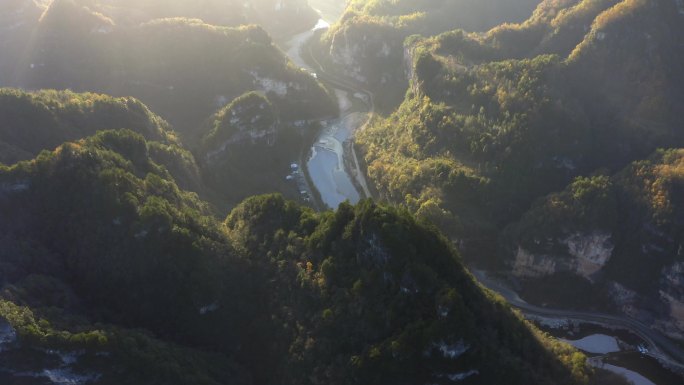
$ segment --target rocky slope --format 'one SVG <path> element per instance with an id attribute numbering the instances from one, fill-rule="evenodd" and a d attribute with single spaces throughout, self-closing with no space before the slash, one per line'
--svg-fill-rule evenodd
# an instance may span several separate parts
<path id="1" fill-rule="evenodd" d="M 202 142 L 196 153 L 202 168 L 205 183 L 218 192 L 226 203 L 232 207 L 249 196 L 277 191 L 281 192 L 290 199 L 301 199 L 301 192 L 292 174 L 291 163 L 298 163 L 304 153 L 307 144 L 312 141 L 318 127 L 315 122 L 304 120 L 289 122 L 281 117 L 278 109 L 264 93 L 251 92 L 237 98 L 216 113 L 208 122 Z"/>
<path id="2" fill-rule="evenodd" d="M 551 195 L 540 201 L 519 222 L 508 229 L 505 242 L 510 253 L 513 272 L 516 276 L 527 279 L 540 279 L 568 272 L 587 280 L 596 288 L 596 292 L 605 292 L 613 307 L 626 314 L 650 323 L 667 334 L 678 339 L 684 339 L 682 311 L 684 303 L 681 283 L 684 278 L 682 267 L 682 211 L 681 190 L 683 181 L 682 166 L 684 154 L 681 150 L 660 151 L 647 160 L 636 162 L 612 177 L 600 176 L 577 180 L 563 192 Z"/>

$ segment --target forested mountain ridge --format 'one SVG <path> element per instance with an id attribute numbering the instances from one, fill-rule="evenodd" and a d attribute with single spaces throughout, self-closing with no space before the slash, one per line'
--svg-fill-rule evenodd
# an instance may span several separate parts
<path id="1" fill-rule="evenodd" d="M 86 93 L 79 94 L 68 91 L 59 91 L 43 90 L 35 92 L 25 92 L 18 89 L 0 89 L 0 140 L 4 149 L 0 158 L 1 163 L 10 164 L 33 158 L 42 150 L 52 150 L 64 142 L 84 138 L 104 129 L 130 128 L 148 139 L 168 144 L 179 144 L 176 135 L 165 121 L 151 112 L 144 104 L 132 98 L 114 98 L 106 95 Z M 14 153 L 25 154 L 22 156 L 13 156 Z"/>
<path id="2" fill-rule="evenodd" d="M 204 180 L 207 185 L 219 192 L 222 198 L 227 201 L 231 208 L 249 196 L 278 191 L 293 199 L 301 196 L 296 184 L 284 177 L 292 172 L 291 164 L 301 157 L 305 150 L 307 142 L 311 141 L 318 127 L 316 124 L 304 121 L 289 124 L 281 120 L 277 109 L 266 96 L 253 92 L 249 92 L 235 99 L 212 116 L 204 126 L 202 142 L 196 152 L 203 169 Z"/>
<path id="3" fill-rule="evenodd" d="M 385 120 L 381 119 L 367 130 L 359 134 L 358 143 L 366 148 L 369 174 L 384 195 L 396 201 L 410 195 L 418 197 L 425 193 L 454 205 L 477 206 L 456 197 L 458 188 L 486 193 L 497 223 L 518 215 L 535 197 L 564 186 L 574 177 L 604 167 L 617 170 L 633 160 L 645 157 L 657 148 L 683 142 L 677 113 L 683 102 L 679 51 L 670 51 L 684 35 L 673 32 L 682 28 L 674 3 L 628 2 L 637 9 L 628 13 L 617 6 L 604 10 L 598 22 L 607 23 L 605 29 L 632 31 L 633 18 L 644 21 L 638 34 L 644 38 L 628 40 L 635 46 L 642 41 L 650 42 L 653 58 L 663 65 L 655 66 L 639 61 L 642 50 L 606 42 L 621 35 L 600 35 L 595 26 L 567 57 L 546 54 L 522 59 L 500 59 L 488 38 L 496 29 L 480 37 L 457 31 L 430 38 L 409 40 L 411 87 L 403 106 Z M 449 165 L 450 174 L 461 173 L 465 179 L 448 193 L 449 183 L 445 174 L 439 171 L 439 164 Z M 593 61 L 615 59 L 615 69 L 610 76 L 603 74 L 602 65 L 592 66 Z M 662 87 L 645 88 L 638 85 L 660 76 L 669 77 Z M 419 164 L 426 170 L 406 172 L 401 164 Z M 630 93 L 621 88 L 630 86 Z M 630 106 L 627 114 L 621 109 Z M 392 157 L 391 163 L 382 159 Z"/>
<path id="4" fill-rule="evenodd" d="M 680 316 L 684 305 L 682 286 L 684 279 L 684 259 L 682 255 L 682 223 L 684 204 L 681 200 L 684 177 L 682 167 L 684 154 L 681 149 L 658 151 L 646 160 L 637 161 L 612 176 L 600 175 L 578 178 L 563 191 L 539 200 L 519 221 L 506 229 L 501 241 L 514 275 L 525 279 L 527 288 L 549 285 L 552 280 L 564 282 L 565 289 L 574 292 L 593 292 L 592 301 L 587 305 L 609 307 L 654 325 L 658 329 L 677 339 L 684 339 L 684 325 Z M 561 304 L 579 305 L 555 288 L 548 290 L 545 300 Z"/>
<path id="5" fill-rule="evenodd" d="M 138 24 L 155 19 L 177 17 L 198 18 L 209 24 L 225 26 L 235 26 L 249 24 L 259 24 L 271 34 L 276 35 L 290 34 L 303 31 L 316 23 L 318 16 L 305 0 L 250 0 L 246 1 L 230 0 L 207 0 L 171 2 L 164 0 L 80 0 L 82 4 L 113 19 L 118 24 Z"/>
<path id="6" fill-rule="evenodd" d="M 517 221 L 535 199 L 564 188 L 578 176 L 614 174 L 634 161 L 648 158 L 657 148 L 684 147 L 683 125 L 680 112 L 684 107 L 684 10 L 679 2 L 644 0 L 607 1 L 587 0 L 579 1 L 542 1 L 528 21 L 500 26 L 482 34 L 457 30 L 430 37 L 411 37 L 406 42 L 406 64 L 411 86 L 402 105 L 387 118 L 379 118 L 355 139 L 364 151 L 369 175 L 383 198 L 405 205 L 420 216 L 433 220 L 461 243 L 469 260 L 478 263 L 495 254 L 520 277 L 535 276 L 548 265 L 537 259 L 511 258 L 516 253 L 506 239 L 498 250 L 493 240 L 508 223 Z M 652 263 L 653 275 L 632 280 L 628 289 L 644 296 L 630 314 L 645 311 L 639 318 L 651 322 L 653 313 L 666 317 L 655 321 L 674 336 L 681 336 L 682 324 L 670 318 L 678 297 L 666 289 L 660 294 L 653 292 L 679 281 L 675 272 L 667 269 L 676 259 L 666 252 L 662 263 Z M 650 252 L 634 260 L 628 246 L 616 247 L 610 264 L 620 279 L 606 275 L 604 282 L 622 282 L 645 271 L 634 261 L 640 258 L 661 258 Z M 569 226 L 584 235 L 569 251 L 605 260 L 603 232 L 591 233 L 598 225 L 590 220 L 586 228 Z M 573 235 L 572 230 L 564 236 L 550 242 L 543 253 L 568 253 L 562 243 Z M 569 281 L 557 276 L 546 279 L 548 293 L 565 291 Z M 600 222 L 638 203 L 626 200 L 619 210 L 594 217 Z M 591 288 L 590 284 L 574 275 L 568 278 L 577 290 Z M 612 309 L 603 296 L 589 306 Z M 553 300 L 559 306 L 567 306 L 572 297 Z M 677 245 L 676 237 L 667 236 L 669 250 Z M 650 221 L 643 219 L 638 226 L 651 229 Z M 530 238 L 522 235 L 518 241 L 529 246 Z M 553 225 L 562 228 L 568 216 Z M 533 237 L 544 245 L 543 235 Z M 537 207 L 532 216 L 542 215 Z M 593 269 L 582 265 L 569 268 Z"/>
<path id="7" fill-rule="evenodd" d="M 0 74 L 0 85 L 32 89 L 49 88 L 102 92 L 106 94 L 137 97 L 172 124 L 189 144 L 200 140 L 196 131 L 210 115 L 233 99 L 248 91 L 261 91 L 268 94 L 281 113 L 283 120 L 291 121 L 326 115 L 334 111 L 334 105 L 321 85 L 307 73 L 293 66 L 260 26 L 225 27 L 208 24 L 198 19 L 182 18 L 156 19 L 133 25 L 118 24 L 104 14 L 96 12 L 74 0 L 54 0 L 29 30 L 6 31 L 8 40 L 19 40 L 21 44 L 7 44 L 9 49 L 2 59 L 7 70 Z"/>
<path id="8" fill-rule="evenodd" d="M 10 165 L 22 160 L 29 160 L 35 157 L 43 150 L 51 151 L 66 141 L 73 141 L 89 137 L 102 130 L 127 128 L 134 131 L 151 141 L 150 156 L 158 163 L 164 166 L 174 177 L 177 183 L 185 189 L 198 192 L 204 190 L 199 169 L 192 154 L 182 146 L 175 133 L 165 121 L 153 113 L 141 102 L 132 98 L 115 98 L 106 95 L 89 93 L 80 94 L 69 91 L 42 90 L 30 93 L 14 89 L 0 89 L 0 162 Z"/>
<path id="9" fill-rule="evenodd" d="M 268 34 L 276 29 L 307 30 L 312 14 L 305 0 L 201 1 L 120 0 L 11 0 L 0 5 L 0 83 L 41 91 L 0 88 L 0 384 L 229 384 L 244 385 L 462 384 L 623 385 L 626 380 L 599 367 L 609 358 L 592 358 L 542 332 L 469 274 L 464 261 L 509 276 L 514 287 L 543 313 L 547 305 L 624 314 L 678 339 L 684 335 L 684 260 L 681 254 L 684 152 L 664 146 L 682 147 L 684 8 L 682 1 L 628 0 L 350 0 L 345 16 L 326 33 L 311 30 L 292 40 L 301 53 L 290 62 Z M 336 210 L 319 212 L 284 198 L 319 199 L 310 164 L 316 151 L 338 151 L 343 153 L 322 160 L 334 164 L 333 180 L 365 171 L 379 202 L 342 203 Z M 308 47 L 301 38 L 324 35 Z M 241 25 L 270 19 L 269 26 Z"/>
<path id="10" fill-rule="evenodd" d="M 2 375 L 16 381 L 46 367 L 79 377 L 79 381 L 143 383 L 165 379 L 166 383 L 269 383 L 276 378 L 288 384 L 319 383 L 346 384 L 395 381 L 406 384 L 429 380 L 444 384 L 454 377 L 473 384 L 506 381 L 513 384 L 585 383 L 592 371 L 585 366 L 584 357 L 566 345 L 552 342 L 514 314 L 505 303 L 482 290 L 464 269 L 450 244 L 429 226 L 417 223 L 408 213 L 366 202 L 356 207 L 344 205 L 336 212 L 318 214 L 275 196 L 253 197 L 237 207 L 222 224 L 211 216 L 207 206 L 194 195 L 180 190 L 167 172 L 149 156 L 153 144 L 130 130 L 110 130 L 64 145 L 29 162 L 0 167 L 1 276 L 4 283 L 0 312 L 6 320 L 0 365 L 11 370 Z M 19 356 L 28 359 L 24 372 L 17 371 Z M 141 327 L 152 335 L 130 330 Z"/>
<path id="11" fill-rule="evenodd" d="M 178 183 L 184 188 L 197 192 L 206 191 L 200 179 L 217 179 L 220 183 L 208 183 L 219 192 L 212 196 L 212 202 L 226 210 L 250 195 L 281 190 L 294 199 L 300 192 L 283 181 L 290 163 L 300 158 L 302 138 L 312 135 L 312 118 L 335 115 L 336 107 L 327 90 L 307 72 L 293 65 L 262 27 L 254 25 L 227 26 L 210 24 L 190 16 L 202 16 L 215 23 L 231 15 L 234 7 L 246 12 L 248 8 L 271 9 L 282 19 L 291 11 L 309 21 L 304 5 L 296 1 L 272 2 L 229 3 L 180 1 L 166 7 L 164 2 L 144 1 L 133 4 L 123 1 L 54 0 L 44 6 L 31 1 L 14 1 L 0 11 L 9 25 L 20 25 L 0 31 L 0 44 L 5 43 L 0 63 L 0 85 L 11 85 L 26 89 L 69 89 L 136 97 L 173 126 L 187 148 L 158 146 L 160 155 L 177 164 L 172 168 L 186 175 L 176 174 Z M 260 143 L 234 143 L 221 163 L 207 164 L 202 139 L 214 114 L 229 106 L 232 101 L 249 92 L 256 92 L 267 99 L 275 119 L 274 130 L 281 133 L 265 146 Z M 73 122 L 74 127 L 63 127 L 57 130 L 71 135 L 53 137 L 49 142 L 41 133 L 33 144 L 36 149 L 53 149 L 64 141 L 82 138 L 86 133 L 74 134 L 80 123 Z M 1 161 L 9 164 L 20 159 L 28 159 L 37 154 L 13 136 L 14 148 L 5 147 L 14 154 L 3 154 Z M 114 118 L 106 125 L 102 116 L 96 118 L 89 135 L 100 129 L 128 128 L 139 131 L 138 123 L 118 124 Z M 10 128 L 27 140 L 39 126 L 24 130 L 20 124 Z M 239 165 L 256 162 L 265 166 L 264 173 L 246 171 Z M 202 5 L 221 8 L 213 13 Z M 188 153 L 188 149 L 196 153 L 198 162 Z M 223 147 L 224 143 L 213 143 L 214 149 Z M 305 29 L 306 20 L 296 28 Z M 67 104 L 66 109 L 82 107 Z M 286 23 L 292 28 L 297 23 Z"/>
<path id="12" fill-rule="evenodd" d="M 217 314 L 236 308 L 247 309 L 231 301 L 249 301 L 247 296 L 236 295 L 231 286 L 238 285 L 248 291 L 249 283 L 239 284 L 246 268 L 237 258 L 220 227 L 209 214 L 208 207 L 193 194 L 181 191 L 166 170 L 151 159 L 153 143 L 130 131 L 100 131 L 96 136 L 73 143 L 67 143 L 52 152 L 44 152 L 36 160 L 2 168 L 0 204 L 2 215 L 2 279 L 6 288 L 5 299 L 44 310 L 37 313 L 51 321 L 41 321 L 39 330 L 21 324 L 27 320 L 3 314 L 19 333 L 18 343 L 50 348 L 52 342 L 67 353 L 86 351 L 83 362 L 73 369 L 85 367 L 103 376 L 102 381 L 111 382 L 121 378 L 141 383 L 165 379 L 177 383 L 190 383 L 192 374 L 205 383 L 226 383 L 225 373 L 238 377 L 230 367 L 225 371 L 199 356 L 196 363 L 192 358 L 156 342 L 146 348 L 145 336 L 127 336 L 107 327 L 100 327 L 92 321 L 104 321 L 125 327 L 144 328 L 163 338 L 174 335 L 176 341 L 197 345 L 211 342 L 226 344 L 243 328 L 240 324 L 224 324 L 229 327 L 222 335 L 206 335 L 204 331 L 217 320 L 202 316 L 201 308 L 220 300 L 226 307 Z M 51 330 L 50 323 L 76 334 L 84 330 L 94 330 L 95 342 L 81 341 Z M 114 370 L 99 371 L 97 361 L 91 361 L 103 351 L 114 356 Z M 152 365 L 136 374 L 136 354 Z M 179 365 L 171 371 L 179 376 L 170 379 L 163 373 L 165 365 Z M 193 365 L 196 371 L 204 367 L 204 373 L 191 374 Z M 28 366 L 40 365 L 41 361 L 28 361 Z"/>
<path id="13" fill-rule="evenodd" d="M 441 0 L 401 1 L 376 0 L 375 1 L 350 1 L 342 18 L 327 31 L 323 38 L 323 47 L 329 51 L 329 65 L 339 70 L 358 81 L 365 83 L 381 95 L 378 101 L 384 110 L 401 101 L 395 97 L 401 96 L 405 82 L 403 62 L 404 52 L 403 43 L 406 37 L 415 34 L 432 35 L 458 28 L 473 31 L 486 30 L 505 22 L 514 22 L 525 20 L 539 0 L 485 0 L 445 1 Z M 385 104 L 385 98 L 392 100 Z"/>
<path id="14" fill-rule="evenodd" d="M 230 0 L 169 1 L 165 0 L 73 0 L 78 4 L 111 19 L 114 23 L 131 26 L 141 24 L 156 19 L 180 17 L 200 19 L 209 24 L 232 27 L 248 24 L 262 25 L 270 33 L 279 35 L 299 32 L 316 23 L 318 15 L 304 0 L 250 0 L 246 1 Z M 20 20 L 24 20 L 28 26 L 36 22 L 44 11 L 55 1 L 52 0 L 5 0 L 1 6 L 0 13 L 10 23 L 2 24 L 11 27 Z"/>

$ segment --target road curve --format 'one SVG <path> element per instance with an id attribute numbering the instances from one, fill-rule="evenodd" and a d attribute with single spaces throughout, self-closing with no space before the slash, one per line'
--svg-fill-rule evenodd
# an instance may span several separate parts
<path id="1" fill-rule="evenodd" d="M 608 314 L 545 308 L 529 304 L 520 298 L 518 294 L 500 282 L 487 276 L 485 272 L 477 270 L 470 270 L 478 282 L 487 288 L 501 295 L 512 307 L 516 308 L 526 315 L 569 320 L 597 324 L 610 328 L 615 328 L 630 331 L 646 342 L 649 346 L 649 355 L 656 359 L 665 365 L 684 374 L 684 352 L 679 346 L 659 332 L 639 321 L 630 318 Z"/>

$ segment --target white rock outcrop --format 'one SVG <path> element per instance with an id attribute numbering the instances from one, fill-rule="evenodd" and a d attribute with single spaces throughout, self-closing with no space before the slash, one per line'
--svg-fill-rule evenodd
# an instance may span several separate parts
<path id="1" fill-rule="evenodd" d="M 562 239 L 553 241 L 567 248 L 567 255 L 555 255 L 540 253 L 534 253 L 519 246 L 515 258 L 513 266 L 513 273 L 519 277 L 541 277 L 561 272 L 572 272 L 589 279 L 603 268 L 610 258 L 614 249 L 610 233 L 596 231 L 591 233 L 573 233 Z"/>

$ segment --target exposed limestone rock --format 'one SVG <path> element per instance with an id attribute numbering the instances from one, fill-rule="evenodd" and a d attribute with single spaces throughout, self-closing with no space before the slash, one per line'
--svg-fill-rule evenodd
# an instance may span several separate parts
<path id="1" fill-rule="evenodd" d="M 360 82 L 366 82 L 366 77 L 362 75 L 362 69 L 358 59 L 361 56 L 362 48 L 359 44 L 350 44 L 349 40 L 347 37 L 346 33 L 336 35 L 331 45 L 330 52 L 333 61 L 341 65 L 346 75 L 351 77 Z"/>
<path id="2" fill-rule="evenodd" d="M 679 339 L 684 339 L 684 262 L 681 261 L 663 269 L 659 294 L 661 299 L 668 307 L 668 315 L 657 322 L 656 326 L 665 333 L 671 337 Z"/>
<path id="3" fill-rule="evenodd" d="M 282 81 L 280 81 L 266 77 L 262 77 L 256 72 L 253 71 L 249 73 L 254 77 L 254 84 L 260 88 L 263 91 L 267 93 L 272 92 L 281 97 L 287 96 L 288 92 L 288 84 Z"/>
<path id="4" fill-rule="evenodd" d="M 519 246 L 515 259 L 513 270 L 514 276 L 533 278 L 554 274 L 560 270 L 558 266 L 556 258 L 545 255 L 535 255 Z"/>
<path id="5" fill-rule="evenodd" d="M 594 232 L 588 235 L 578 233 L 572 234 L 562 242 L 568 247 L 569 254 L 576 259 L 576 272 L 580 275 L 588 278 L 600 270 L 608 261 L 612 254 L 614 247 L 611 241 L 611 235 L 603 232 Z"/>
<path id="6" fill-rule="evenodd" d="M 250 93 L 243 96 L 233 101 L 216 115 L 215 128 L 209 141 L 205 158 L 210 163 L 215 161 L 233 145 L 241 143 L 265 143 L 272 146 L 276 141 L 278 128 L 277 118 L 270 103 L 264 96 L 257 93 Z"/>
<path id="7" fill-rule="evenodd" d="M 684 300 L 681 298 L 676 298 L 662 290 L 660 292 L 661 299 L 669 306 L 669 316 L 663 319 L 657 321 L 655 326 L 670 337 L 682 340 L 684 339 Z"/>
<path id="8" fill-rule="evenodd" d="M 608 286 L 609 294 L 612 299 L 621 312 L 627 315 L 631 316 L 635 316 L 638 311 L 635 305 L 638 297 L 637 293 L 616 282 L 611 282 Z"/>
<path id="9" fill-rule="evenodd" d="M 519 246 L 516 255 L 513 267 L 514 274 L 519 277 L 535 278 L 562 272 L 572 272 L 589 279 L 603 268 L 611 257 L 614 247 L 611 241 L 611 234 L 596 231 L 589 234 L 575 233 L 557 242 L 566 247 L 568 251 L 568 255 L 535 254 Z"/>

